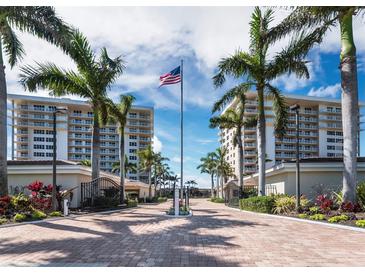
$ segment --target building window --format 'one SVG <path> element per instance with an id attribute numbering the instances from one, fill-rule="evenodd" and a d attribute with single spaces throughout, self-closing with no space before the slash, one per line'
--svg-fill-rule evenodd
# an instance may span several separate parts
<path id="1" fill-rule="evenodd" d="M 34 144 L 33 148 L 36 149 L 44 149 L 45 146 L 43 145 L 38 144 Z"/>
<path id="2" fill-rule="evenodd" d="M 327 148 L 327 150 L 335 150 L 335 146 L 328 145 Z"/>
<path id="3" fill-rule="evenodd" d="M 43 130 L 34 130 L 34 134 L 43 134 L 46 132 Z"/>
<path id="4" fill-rule="evenodd" d="M 34 155 L 36 157 L 44 157 L 45 155 L 45 153 L 43 152 L 34 152 L 33 156 Z"/>
<path id="5" fill-rule="evenodd" d="M 129 142 L 129 146 L 137 146 L 137 142 Z"/>
<path id="6" fill-rule="evenodd" d="M 34 137 L 33 141 L 34 140 L 36 142 L 44 142 L 45 138 L 43 137 Z"/>
<path id="7" fill-rule="evenodd" d="M 137 136 L 135 135 L 131 135 L 130 134 L 129 139 L 133 140 L 137 140 Z"/>

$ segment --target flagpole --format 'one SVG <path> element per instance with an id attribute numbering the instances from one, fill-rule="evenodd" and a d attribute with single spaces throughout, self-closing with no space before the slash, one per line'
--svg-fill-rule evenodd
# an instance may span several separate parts
<path id="1" fill-rule="evenodd" d="M 181 134 L 181 177 L 180 175 L 181 181 L 181 200 L 183 200 L 183 61 L 181 58 L 181 68 L 180 66 L 181 72 L 181 110 L 180 120 Z"/>

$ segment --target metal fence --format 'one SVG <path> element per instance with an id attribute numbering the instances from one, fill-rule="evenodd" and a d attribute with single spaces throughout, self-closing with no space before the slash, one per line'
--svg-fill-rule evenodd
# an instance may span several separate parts
<path id="1" fill-rule="evenodd" d="M 120 189 L 119 184 L 109 178 L 105 177 L 100 177 L 89 182 L 81 182 L 81 208 L 88 207 L 107 207 L 115 205 L 118 205 L 119 201 L 119 197 Z"/>

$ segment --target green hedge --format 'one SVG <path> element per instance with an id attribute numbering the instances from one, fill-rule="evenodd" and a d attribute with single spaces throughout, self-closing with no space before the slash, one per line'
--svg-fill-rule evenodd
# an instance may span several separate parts
<path id="1" fill-rule="evenodd" d="M 275 198 L 272 196 L 259 196 L 257 197 L 252 197 L 240 200 L 240 209 L 243 210 L 258 212 L 263 213 L 272 213 L 275 201 Z"/>
<path id="2" fill-rule="evenodd" d="M 133 207 L 137 207 L 138 205 L 138 201 L 134 200 L 127 200 L 127 207 L 129 208 Z"/>
<path id="3" fill-rule="evenodd" d="M 217 198 L 211 198 L 210 201 L 212 202 L 219 203 L 223 203 L 226 201 L 222 198 L 215 197 Z"/>
<path id="4" fill-rule="evenodd" d="M 158 197 L 157 200 L 158 203 L 162 203 L 167 201 L 167 197 Z"/>

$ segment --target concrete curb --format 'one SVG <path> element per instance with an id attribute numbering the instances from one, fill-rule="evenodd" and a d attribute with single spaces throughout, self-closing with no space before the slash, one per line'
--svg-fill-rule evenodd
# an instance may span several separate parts
<path id="1" fill-rule="evenodd" d="M 299 222 L 314 224 L 330 227 L 339 229 L 343 229 L 360 232 L 365 233 L 365 229 L 356 227 L 349 226 L 338 224 L 334 224 L 325 222 L 303 219 L 292 217 L 276 215 L 263 213 L 254 212 L 250 211 L 242 210 L 235 208 L 228 207 L 226 208 L 244 213 L 246 213 L 254 215 L 259 215 L 274 218 L 284 219 L 292 221 Z"/>
<path id="2" fill-rule="evenodd" d="M 2 228 L 19 226 L 31 224 L 36 224 L 40 223 L 51 222 L 61 220 L 70 219 L 74 219 L 78 217 L 89 216 L 91 216 L 101 214 L 105 214 L 118 212 L 132 209 L 137 208 L 135 207 L 130 207 L 132 208 L 127 208 L 111 210 L 96 212 L 91 213 L 87 213 L 80 215 L 72 215 L 72 214 L 66 217 L 50 217 L 45 219 L 33 221 L 24 222 L 16 223 L 12 223 L 8 224 L 0 225 L 0 229 Z"/>

